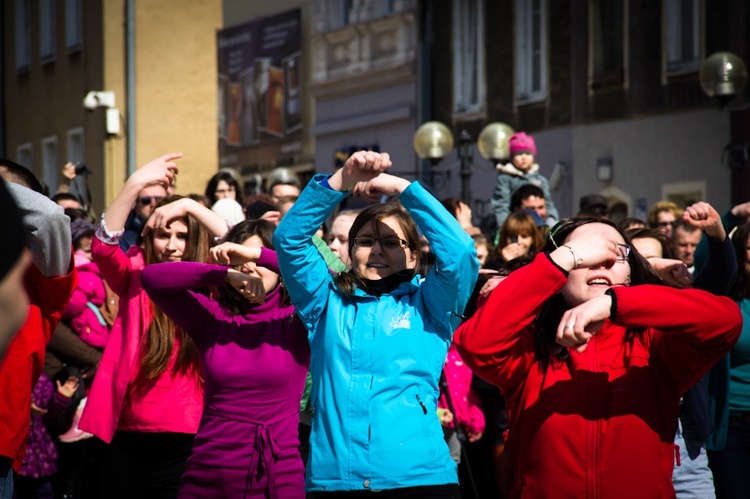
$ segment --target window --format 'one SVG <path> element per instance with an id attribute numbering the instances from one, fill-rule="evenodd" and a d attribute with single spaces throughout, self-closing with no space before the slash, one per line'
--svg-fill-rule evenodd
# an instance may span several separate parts
<path id="1" fill-rule="evenodd" d="M 535 101 L 544 99 L 546 95 L 546 16 L 544 0 L 516 0 L 515 4 L 516 20 L 515 72 L 516 78 L 516 100 L 521 101 Z"/>
<path id="2" fill-rule="evenodd" d="M 56 136 L 47 136 L 42 141 L 42 165 L 43 173 L 42 177 L 49 189 L 49 193 L 54 193 L 57 191 L 59 170 L 58 151 L 58 142 Z"/>
<path id="3" fill-rule="evenodd" d="M 667 66 L 667 73 L 699 70 L 702 59 L 702 51 L 703 45 L 701 23 L 701 13 L 702 9 L 701 0 L 666 0 L 665 7 Z"/>
<path id="4" fill-rule="evenodd" d="M 65 0 L 65 15 L 66 37 L 66 48 L 69 50 L 74 50 L 82 48 L 83 30 L 83 23 L 82 0 Z"/>
<path id="5" fill-rule="evenodd" d="M 77 161 L 84 162 L 84 148 L 83 127 L 76 127 L 67 131 L 67 156 L 66 161 L 75 162 Z"/>
<path id="6" fill-rule="evenodd" d="M 30 3 L 26 0 L 15 0 L 15 20 L 16 70 L 23 70 L 29 69 L 31 64 L 30 25 Z"/>
<path id="7" fill-rule="evenodd" d="M 21 144 L 17 146 L 16 153 L 16 161 L 21 165 L 33 171 L 33 146 L 31 142 L 27 142 Z"/>
<path id="8" fill-rule="evenodd" d="M 39 0 L 40 14 L 40 56 L 43 62 L 56 58 L 56 5 L 55 0 Z"/>
<path id="9" fill-rule="evenodd" d="M 485 88 L 484 79 L 484 56 L 483 52 L 484 32 L 483 0 L 466 0 L 459 2 L 454 0 L 454 52 L 453 56 L 454 68 L 453 82 L 454 90 L 454 112 L 460 114 L 480 111 L 483 105 Z"/>
<path id="10" fill-rule="evenodd" d="M 321 22 L 323 29 L 318 31 L 323 31 L 336 30 L 350 25 L 350 16 L 353 6 L 353 0 L 317 0 L 316 5 L 318 9 L 318 16 Z"/>
<path id="11" fill-rule="evenodd" d="M 592 5 L 591 18 L 592 23 L 593 71 L 594 76 L 613 74 L 621 74 L 624 68 L 624 16 L 622 0 L 595 0 Z"/>

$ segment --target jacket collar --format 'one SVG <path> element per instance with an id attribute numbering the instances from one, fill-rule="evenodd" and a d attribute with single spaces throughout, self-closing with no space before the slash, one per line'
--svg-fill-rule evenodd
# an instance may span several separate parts
<path id="1" fill-rule="evenodd" d="M 499 163 L 495 166 L 497 170 L 504 173 L 516 176 L 523 176 L 538 172 L 540 168 L 537 163 L 532 164 L 528 171 L 525 172 L 518 169 L 511 163 L 503 164 Z"/>

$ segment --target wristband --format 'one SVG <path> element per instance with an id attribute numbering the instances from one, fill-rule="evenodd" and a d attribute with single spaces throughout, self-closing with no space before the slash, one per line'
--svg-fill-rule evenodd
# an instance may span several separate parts
<path id="1" fill-rule="evenodd" d="M 561 245 L 561 247 L 563 247 L 567 248 L 570 252 L 574 262 L 574 266 L 573 269 L 577 268 L 583 264 L 583 260 L 580 257 L 574 250 L 573 248 L 568 245 Z"/>
<path id="2" fill-rule="evenodd" d="M 615 291 L 611 288 L 606 291 L 605 292 L 606 295 L 610 296 L 612 301 L 610 311 L 610 321 L 614 320 L 617 314 L 617 299 Z"/>

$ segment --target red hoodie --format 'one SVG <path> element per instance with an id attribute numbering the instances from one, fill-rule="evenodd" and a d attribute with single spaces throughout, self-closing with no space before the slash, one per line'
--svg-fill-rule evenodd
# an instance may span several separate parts
<path id="1" fill-rule="evenodd" d="M 32 391 L 43 369 L 46 347 L 62 316 L 63 311 L 77 283 L 77 274 L 71 260 L 71 270 L 66 276 L 44 278 L 35 265 L 31 264 L 26 272 L 24 285 L 29 297 L 30 305 L 27 320 L 10 344 L 6 354 L 0 363 L 0 425 L 0 455 L 9 458 L 15 471 L 19 472 L 23 461 L 30 426 Z"/>
<path id="2" fill-rule="evenodd" d="M 541 253 L 532 263 L 512 273 L 492 293 L 485 305 L 457 330 L 454 339 L 464 360 L 482 377 L 499 387 L 506 398 L 510 416 L 508 446 L 515 464 L 514 497 L 662 498 L 675 496 L 671 480 L 675 451 L 673 444 L 681 395 L 712 367 L 737 342 L 743 321 L 734 301 L 694 289 L 678 290 L 664 286 L 647 285 L 612 288 L 616 296 L 616 316 L 608 319 L 581 354 L 571 350 L 569 362 L 552 364 L 544 373 L 536 357 L 530 326 L 544 302 L 563 288 L 568 276 Z M 642 335 L 631 342 L 625 340 L 626 328 L 646 328 Z"/>

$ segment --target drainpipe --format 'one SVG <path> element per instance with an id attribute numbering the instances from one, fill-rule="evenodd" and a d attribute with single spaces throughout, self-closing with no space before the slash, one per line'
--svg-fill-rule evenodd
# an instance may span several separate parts
<path id="1" fill-rule="evenodd" d="M 135 172 L 135 124 L 136 120 L 135 105 L 135 35 L 134 22 L 135 20 L 134 7 L 135 0 L 126 0 L 126 100 L 127 104 L 126 109 L 127 116 L 126 125 L 127 161 L 127 175 L 128 177 Z"/>

